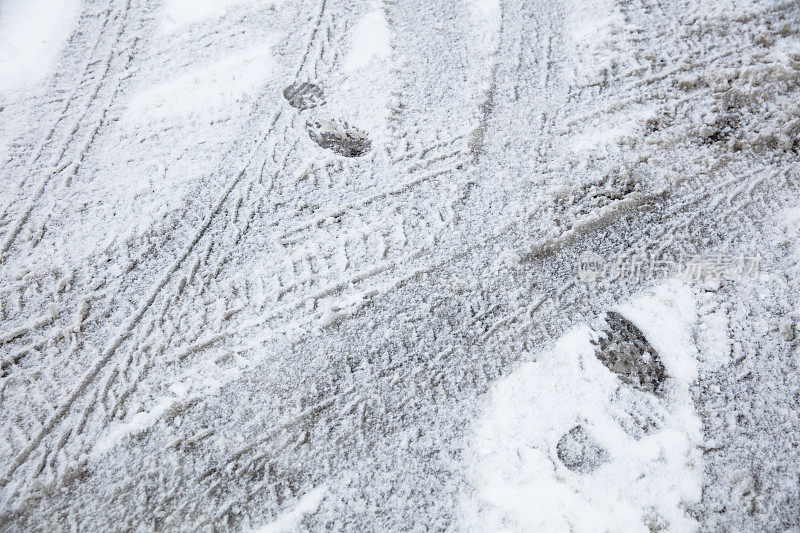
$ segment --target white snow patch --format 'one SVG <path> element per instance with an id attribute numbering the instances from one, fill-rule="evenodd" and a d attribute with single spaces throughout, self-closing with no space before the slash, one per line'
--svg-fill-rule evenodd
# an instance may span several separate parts
<path id="1" fill-rule="evenodd" d="M 499 36 L 501 21 L 501 13 L 499 0 L 472 0 L 470 4 L 473 17 L 476 23 L 474 29 L 478 36 L 480 45 L 484 48 L 484 52 L 490 54 L 495 53 L 499 45 Z"/>
<path id="2" fill-rule="evenodd" d="M 583 85 L 605 83 L 606 74 L 613 66 L 612 52 L 616 47 L 614 40 L 625 23 L 621 13 L 610 0 L 582 0 L 569 3 L 565 6 L 564 34 L 566 38 L 565 54 L 572 59 L 568 63 L 573 68 L 564 70 L 571 82 Z"/>
<path id="3" fill-rule="evenodd" d="M 474 107 L 474 114 L 470 133 L 471 143 L 482 137 L 486 125 L 483 109 L 491 97 L 500 42 L 501 18 L 501 12 L 499 0 L 469 0 L 470 19 L 474 42 L 470 43 L 473 50 L 474 60 L 468 74 L 468 91 L 472 93 L 471 97 L 481 104 Z"/>
<path id="4" fill-rule="evenodd" d="M 343 66 L 344 72 L 353 72 L 363 68 L 370 64 L 374 59 L 381 60 L 388 58 L 391 52 L 389 27 L 383 12 L 379 7 L 375 5 L 356 25 L 353 31 L 351 45 Z"/>
<path id="5" fill-rule="evenodd" d="M 796 207 L 794 208 L 786 209 L 783 214 L 784 214 L 784 218 L 783 223 L 788 227 L 799 224 L 800 222 L 800 207 Z"/>
<path id="6" fill-rule="evenodd" d="M 134 435 L 143 431 L 150 427 L 169 409 L 177 403 L 178 399 L 173 397 L 169 397 L 160 399 L 157 403 L 150 411 L 140 412 L 134 415 L 129 421 L 112 426 L 106 434 L 95 443 L 91 454 L 96 457 L 101 455 L 107 452 L 129 435 Z"/>
<path id="7" fill-rule="evenodd" d="M 677 380 L 681 384 L 690 384 L 697 376 L 697 350 L 692 341 L 692 327 L 698 318 L 693 294 L 688 286 L 672 281 L 659 286 L 629 303 L 619 307 L 619 311 L 639 328 L 653 347 L 660 355 L 668 374 Z"/>
<path id="8" fill-rule="evenodd" d="M 608 127 L 589 130 L 575 136 L 574 140 L 570 144 L 570 148 L 576 156 L 587 155 L 600 148 L 607 147 L 619 142 L 627 136 L 632 135 L 636 130 L 636 124 L 634 120 L 628 120 L 622 124 L 615 124 L 612 116 L 608 118 Z"/>
<path id="9" fill-rule="evenodd" d="M 391 72 L 391 49 L 390 45 L 391 33 L 382 8 L 376 2 L 355 26 L 350 36 L 350 47 L 343 62 L 340 82 L 326 85 L 326 94 L 329 98 L 326 111 L 333 116 L 346 116 L 348 121 L 368 134 L 374 151 L 380 151 L 388 136 L 389 94 L 393 89 Z"/>
<path id="10" fill-rule="evenodd" d="M 583 160 L 587 160 L 591 158 L 603 158 L 619 150 L 619 146 L 625 144 L 627 140 L 641 135 L 642 126 L 647 120 L 658 116 L 658 110 L 656 106 L 649 106 L 645 105 L 629 109 L 624 113 L 607 113 L 603 115 L 602 124 L 587 122 L 585 126 L 577 127 L 571 136 L 568 145 L 570 156 Z"/>
<path id="11" fill-rule="evenodd" d="M 253 9 L 262 9 L 281 4 L 284 0 L 164 0 L 160 30 L 164 34 L 172 33 L 186 26 L 197 23 L 210 18 L 218 18 L 224 16 L 227 10 L 237 5 L 253 5 Z"/>
<path id="12" fill-rule="evenodd" d="M 283 514 L 274 521 L 263 526 L 257 529 L 251 530 L 251 533 L 278 533 L 298 531 L 301 530 L 301 521 L 305 515 L 311 514 L 317 510 L 328 489 L 323 485 L 312 490 L 299 499 L 296 506 L 291 510 Z"/>
<path id="13" fill-rule="evenodd" d="M 125 438 L 145 431 L 151 427 L 168 411 L 181 408 L 181 404 L 186 404 L 199 398 L 218 395 L 223 386 L 241 377 L 242 369 L 235 367 L 220 371 L 218 366 L 209 360 L 190 369 L 184 374 L 173 381 L 168 388 L 171 395 L 162 397 L 156 401 L 154 406 L 147 411 L 142 411 L 133 415 L 126 421 L 112 425 L 104 435 L 97 440 L 92 450 L 92 458 L 98 458 L 122 442 Z"/>
<path id="14" fill-rule="evenodd" d="M 800 240 L 800 205 L 783 211 L 778 218 L 776 226 L 779 230 L 781 238 L 789 245 L 790 256 L 794 264 L 793 268 L 796 273 L 800 268 Z M 800 315 L 800 308 L 796 312 Z"/>
<path id="15" fill-rule="evenodd" d="M 251 47 L 191 70 L 187 69 L 161 81 L 144 81 L 127 95 L 122 116 L 114 122 L 109 134 L 98 145 L 106 155 L 91 162 L 105 179 L 82 180 L 73 184 L 76 207 L 59 238 L 59 252 L 75 258 L 103 248 L 121 237 L 119 228 L 147 228 L 171 209 L 182 209 L 186 201 L 185 194 L 199 181 L 215 171 L 224 145 L 235 134 L 239 116 L 247 114 L 275 67 L 271 47 L 274 41 L 269 38 Z M 99 225 L 96 220 L 112 220 L 115 222 Z"/>
<path id="16" fill-rule="evenodd" d="M 603 31 L 609 26 L 624 22 L 620 14 L 613 11 L 613 3 L 608 0 L 582 0 L 567 10 L 569 16 L 566 22 L 567 35 L 577 41 L 586 41 L 603 37 Z"/>
<path id="17" fill-rule="evenodd" d="M 700 367 L 706 370 L 716 370 L 730 360 L 731 345 L 732 340 L 728 332 L 728 317 L 725 308 L 719 308 L 701 317 L 697 327 L 697 342 Z"/>
<path id="18" fill-rule="evenodd" d="M 10 144 L 12 140 L 11 136 L 8 131 L 3 131 L 5 132 L 0 133 L 0 164 L 4 164 L 12 160 L 9 153 L 10 149 Z"/>
<path id="19" fill-rule="evenodd" d="M 519 531 L 648 531 L 648 526 L 661 525 L 670 530 L 692 530 L 698 525 L 685 511 L 686 505 L 700 500 L 702 467 L 698 445 L 702 442 L 701 425 L 687 388 L 696 374 L 696 349 L 692 342 L 691 327 L 696 317 L 691 293 L 685 286 L 668 283 L 622 307 L 621 312 L 640 328 L 660 354 L 669 373 L 664 398 L 621 385 L 620 380 L 597 359 L 592 341 L 598 334 L 585 325 L 570 330 L 553 347 L 496 384 L 487 395 L 484 415 L 476 424 L 474 438 L 467 456 L 474 490 L 463 507 L 467 529 L 482 531 L 512 530 Z M 606 453 L 594 471 L 571 471 L 558 459 L 557 442 L 579 424 Z M 631 419 L 631 405 L 664 418 L 661 426 L 637 439 L 623 429 L 620 420 Z"/>
<path id="20" fill-rule="evenodd" d="M 204 119 L 221 118 L 229 114 L 231 108 L 238 108 L 258 91 L 273 68 L 275 63 L 270 51 L 270 43 L 263 43 L 252 48 L 232 54 L 212 64 L 196 70 L 187 72 L 139 92 L 129 103 L 126 117 L 135 121 L 147 120 L 156 117 L 183 115 L 198 115 Z"/>
<path id="21" fill-rule="evenodd" d="M 500 20 L 500 5 L 499 0 L 474 0 L 472 4 L 478 15 L 486 22 L 489 27 L 495 28 L 499 28 Z"/>
<path id="22" fill-rule="evenodd" d="M 78 0 L 2 0 L 0 4 L 0 91 L 12 91 L 42 79 L 52 72 L 65 42 L 69 37 L 78 18 L 81 4 Z"/>

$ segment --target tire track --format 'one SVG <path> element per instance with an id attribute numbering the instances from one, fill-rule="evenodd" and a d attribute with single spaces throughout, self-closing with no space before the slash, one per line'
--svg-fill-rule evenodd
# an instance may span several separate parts
<path id="1" fill-rule="evenodd" d="M 56 151 L 56 155 L 40 181 L 36 189 L 6 234 L 0 247 L 0 261 L 6 262 L 10 248 L 25 223 L 40 200 L 52 178 L 65 169 L 69 164 L 62 165 L 64 157 L 72 141 L 81 128 L 81 124 L 108 81 L 113 60 L 121 54 L 117 47 L 123 42 L 129 12 L 131 7 L 131 0 L 126 0 L 118 11 L 119 22 L 110 49 L 102 60 L 89 59 L 82 77 L 86 77 L 90 66 L 99 61 L 102 65 L 102 71 L 93 87 L 88 91 L 89 95 L 86 103 L 76 117 L 64 126 L 63 130 L 69 134 Z M 31 173 L 31 167 L 42 155 L 44 149 L 49 147 L 50 141 L 55 135 L 59 125 L 64 119 L 67 111 L 76 98 L 74 93 L 68 99 L 63 111 L 29 161 L 25 175 Z M 108 106 L 100 112 L 99 119 L 95 119 L 77 161 L 73 162 L 72 173 L 76 172 L 107 113 Z M 119 86 L 120 78 L 116 76 L 112 85 L 110 101 L 113 102 Z M 132 58 L 132 54 L 128 54 L 128 66 Z M 105 20 L 101 29 L 105 29 L 108 21 Z M 130 45 L 134 47 L 136 43 L 135 37 Z M 91 52 L 96 52 L 97 44 Z M 65 185 L 69 183 L 68 177 Z"/>
<path id="2" fill-rule="evenodd" d="M 581 314 L 594 313 L 638 288 L 607 280 L 591 288 L 575 282 L 572 267 L 581 248 L 600 245 L 604 253 L 635 250 L 700 249 L 753 234 L 797 188 L 797 167 L 776 173 L 733 154 L 703 176 L 669 150 L 630 166 L 630 176 L 608 164 L 550 195 L 526 185 L 510 191 L 494 186 L 494 176 L 465 157 L 463 133 L 446 140 L 401 147 L 390 160 L 377 153 L 359 162 L 329 158 L 317 163 L 304 157 L 310 146 L 298 113 L 283 106 L 265 128 L 244 124 L 242 137 L 213 175 L 228 178 L 201 219 L 188 207 L 149 266 L 170 260 L 152 281 L 149 268 L 136 263 L 117 285 L 108 286 L 90 320 L 75 308 L 77 328 L 92 328 L 92 339 L 111 339 L 64 401 L 54 407 L 4 483 L 26 470 L 42 477 L 62 463 L 61 450 L 90 450 L 75 435 L 108 436 L 132 419 L 126 407 L 142 400 L 165 391 L 171 378 L 195 373 L 223 384 L 219 400 L 193 389 L 161 413 L 149 406 L 158 423 L 139 433 L 135 445 L 116 447 L 113 461 L 90 460 L 82 480 L 64 479 L 65 493 L 52 496 L 79 521 L 94 517 L 118 527 L 240 527 L 276 513 L 294 498 L 323 481 L 340 482 L 350 471 L 362 476 L 351 484 L 343 480 L 321 517 L 308 520 L 322 528 L 333 509 L 339 527 L 358 527 L 371 518 L 375 527 L 415 526 L 400 508 L 389 519 L 374 510 L 392 508 L 396 497 L 446 524 L 454 518 L 447 461 L 459 456 L 452 436 L 461 434 L 474 398 L 536 345 L 548 342 Z M 493 111 L 523 99 L 529 125 L 542 133 L 533 145 L 536 158 L 527 168 L 550 161 L 555 129 L 575 118 L 561 98 L 560 9 L 550 6 L 528 14 L 523 7 L 503 19 L 525 21 L 507 28 L 501 43 L 510 73 L 537 68 L 539 85 L 527 95 L 510 86 L 492 93 Z M 343 40 L 329 26 L 339 15 L 322 2 L 296 72 L 324 77 L 337 62 L 333 44 Z M 43 328 L 64 321 L 41 310 L 22 326 L 0 336 L 10 346 L 47 344 Z M 119 302 L 108 295 L 117 287 L 137 293 L 119 332 L 103 314 Z M 519 217 L 500 225 L 488 207 L 530 195 Z M 413 233 L 404 245 L 373 246 L 405 221 L 412 221 Z M 437 480 L 429 494 L 407 494 L 398 480 Z M 224 171 L 239 154 L 248 154 L 247 163 L 232 175 Z M 413 449 L 428 438 L 448 456 Z M 438 256 L 415 244 L 430 236 L 436 237 Z M 652 178 L 661 167 L 690 178 Z M 728 232 L 725 220 L 736 217 L 749 220 Z M 574 99 L 593 98 L 595 91 L 574 89 Z M 455 185 L 453 203 L 437 197 Z M 365 511 L 354 511 L 353 501 L 369 503 Z M 495 156 L 482 142 L 481 159 Z M 194 227 L 184 242 L 178 228 Z M 409 131 L 408 138 L 425 139 L 425 133 Z M 248 374 L 241 379 L 226 377 L 237 371 Z M 253 112 L 264 113 L 264 96 Z M 278 293 L 278 304 L 261 298 Z M 722 168 L 734 168 L 735 176 L 721 174 Z M 247 398 L 247 409 L 231 410 Z M 25 427 L 9 430 L 25 437 Z M 758 177 L 738 184 L 747 173 Z M 339 242 L 346 250 L 340 263 Z M 325 344 L 316 336 L 324 328 Z M 490 129 L 487 142 L 499 134 Z"/>
<path id="3" fill-rule="evenodd" d="M 177 257 L 148 291 L 145 297 L 132 312 L 94 363 L 84 374 L 80 382 L 43 424 L 26 446 L 12 461 L 8 472 L 3 479 L 3 484 L 7 484 L 11 477 L 41 444 L 45 437 L 51 433 L 61 422 L 79 398 L 87 393 L 93 383 L 102 388 L 101 393 L 94 396 L 106 401 L 112 385 L 128 367 L 123 365 L 121 373 L 116 366 L 106 374 L 105 386 L 97 381 L 103 369 L 116 359 L 115 355 L 123 345 L 133 340 L 133 335 L 146 315 L 151 314 L 151 310 L 157 299 L 169 302 L 175 299 L 181 294 L 186 281 L 185 277 L 176 285 L 173 281 L 178 273 L 186 271 L 183 267 L 199 242 L 205 237 L 213 221 L 221 214 L 229 212 L 231 198 L 238 202 L 231 213 L 231 218 L 236 220 L 240 204 L 252 192 L 254 179 L 249 180 L 244 196 L 238 196 L 232 191 L 242 188 L 240 182 L 243 175 L 253 163 L 251 154 L 251 161 L 233 179 L 213 205 L 210 211 L 189 243 L 178 253 Z M 259 136 L 262 140 L 250 154 L 257 153 L 267 138 L 273 135 L 271 131 L 283 111 L 277 111 L 274 116 L 266 132 Z M 112 415 L 118 410 L 121 396 L 122 401 L 129 396 L 135 387 L 135 383 L 115 399 L 115 404 L 107 410 Z M 160 296 L 167 284 L 177 287 L 177 292 L 169 296 Z M 86 419 L 93 411 L 93 402 L 84 409 L 82 417 Z M 296 148 L 296 144 L 283 154 L 283 164 L 285 168 L 288 155 Z M 140 351 L 138 341 L 131 347 L 130 352 Z M 208 252 L 213 248 L 210 244 L 206 249 L 206 262 L 208 262 Z M 149 320 L 149 325 L 145 325 L 146 330 L 153 328 L 153 321 Z M 194 262 L 194 270 L 200 268 L 202 262 Z M 263 166 L 258 176 L 259 181 L 263 178 Z M 276 174 L 283 172 L 279 170 L 274 173 L 271 181 L 274 183 Z M 215 235 L 220 234 L 219 230 L 215 230 Z M 166 307 L 162 307 L 162 316 Z M 252 219 L 252 213 L 247 217 Z"/>
<path id="4" fill-rule="evenodd" d="M 469 391 L 479 391 L 506 369 L 515 356 L 503 355 L 502 360 L 478 360 L 475 368 L 468 354 L 496 350 L 503 346 L 516 346 L 523 338 L 528 343 L 546 342 L 588 309 L 599 311 L 622 294 L 637 290 L 632 286 L 615 285 L 611 280 L 602 287 L 596 287 L 591 298 L 586 298 L 585 286 L 566 283 L 570 272 L 562 273 L 552 279 L 542 295 L 516 311 L 506 312 L 507 304 L 493 308 L 480 301 L 486 295 L 475 294 L 470 297 L 479 298 L 472 307 L 489 309 L 485 314 L 476 314 L 472 327 L 460 326 L 435 343 L 439 346 L 446 345 L 452 336 L 458 339 L 455 348 L 441 348 L 419 362 L 394 366 L 379 366 L 374 369 L 388 412 L 418 420 L 425 419 L 427 410 L 410 401 L 409 390 L 425 391 L 431 382 L 450 391 L 458 390 L 458 383 L 472 376 L 476 381 L 469 386 Z M 220 458 L 219 462 L 205 465 L 200 479 L 192 482 L 185 478 L 175 479 L 175 485 L 203 493 L 207 488 L 217 486 L 213 494 L 214 510 L 193 518 L 196 523 L 216 523 L 220 516 L 233 511 L 229 501 L 242 490 L 240 498 L 261 503 L 265 497 L 256 492 L 256 481 L 251 489 L 224 489 L 219 484 L 221 478 L 237 486 L 248 483 L 250 472 L 257 472 L 271 464 L 280 464 L 284 456 L 303 457 L 303 461 L 317 472 L 318 477 L 309 479 L 310 484 L 334 477 L 340 468 L 349 468 L 346 461 L 339 460 L 340 466 L 335 466 L 340 446 L 351 446 L 349 438 L 366 439 L 359 446 L 375 446 L 375 437 L 358 437 L 350 428 L 373 423 L 388 425 L 388 432 L 399 431 L 398 422 L 373 404 L 361 381 L 344 374 L 331 379 L 341 379 L 341 392 L 323 396 L 294 416 L 284 416 L 285 421 L 261 433 L 262 437 L 253 443 Z M 660 224 L 660 220 L 669 220 L 682 213 L 695 213 L 704 208 L 701 200 L 685 207 L 680 195 L 675 198 L 674 207 L 663 212 L 654 209 L 648 224 L 656 233 L 639 237 L 628 231 L 629 240 L 656 244 L 673 231 Z M 762 188 L 775 194 L 761 196 L 763 204 L 755 205 L 741 200 L 730 212 L 766 214 L 774 210 L 782 192 L 776 183 L 765 179 Z M 584 242 L 591 241 L 588 234 L 585 239 L 533 261 L 537 264 L 557 264 L 552 256 L 576 256 Z M 492 254 L 490 246 L 472 249 L 456 262 L 464 264 L 484 264 L 473 256 Z M 333 434 L 325 433 L 325 443 L 337 442 L 336 447 L 320 446 L 319 437 L 303 437 L 312 433 L 310 429 L 318 425 L 332 428 Z M 546 278 L 554 273 L 550 267 L 538 272 L 537 267 L 526 270 L 537 279 Z M 184 417 L 206 416 L 208 406 L 184 411 Z M 226 434 L 224 420 L 208 429 L 208 435 Z M 512 294 L 514 286 L 529 286 L 531 280 L 523 279 L 510 282 L 505 293 Z M 353 332 L 364 327 L 360 318 L 345 328 Z M 333 470 L 326 475 L 322 466 L 328 460 L 334 460 Z M 715 235 L 714 224 L 702 230 L 702 234 Z M 374 301 L 373 312 L 380 312 L 382 299 Z M 700 230 L 696 228 L 681 230 L 686 237 Z M 361 383 L 358 389 L 348 388 L 349 381 Z M 610 224 L 627 226 L 624 217 Z M 451 405 L 446 396 L 440 400 L 440 405 Z M 270 484 L 281 484 L 281 478 L 271 478 Z M 191 448 L 181 447 L 182 453 L 192 453 Z M 613 245 L 623 249 L 629 248 L 621 242 Z M 602 232 L 604 228 L 592 228 L 591 233 Z M 192 501 L 189 496 L 174 501 Z M 713 219 L 706 217 L 704 225 Z"/>

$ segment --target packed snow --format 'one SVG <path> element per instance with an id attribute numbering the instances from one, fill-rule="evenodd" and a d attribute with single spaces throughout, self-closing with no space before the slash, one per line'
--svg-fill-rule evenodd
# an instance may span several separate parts
<path id="1" fill-rule="evenodd" d="M 389 28 L 382 11 L 378 6 L 374 6 L 356 25 L 353 31 L 351 44 L 343 66 L 345 72 L 352 72 L 366 67 L 374 60 L 382 60 L 388 58 L 391 52 Z"/>

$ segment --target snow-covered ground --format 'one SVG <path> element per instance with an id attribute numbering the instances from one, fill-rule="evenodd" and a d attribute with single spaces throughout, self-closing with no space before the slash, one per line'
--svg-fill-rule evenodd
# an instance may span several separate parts
<path id="1" fill-rule="evenodd" d="M 787 0 L 458 0 L 0 0 L 0 530 L 149 530 L 786 531 L 800 526 L 800 6 Z"/>

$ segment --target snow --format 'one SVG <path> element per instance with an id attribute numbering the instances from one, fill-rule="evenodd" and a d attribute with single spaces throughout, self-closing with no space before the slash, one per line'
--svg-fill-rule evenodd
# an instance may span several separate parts
<path id="1" fill-rule="evenodd" d="M 501 28 L 501 21 L 500 0 L 470 0 L 469 4 L 473 22 L 475 27 L 474 35 L 479 52 L 488 56 L 496 53 L 499 45 L 500 32 Z"/>
<path id="2" fill-rule="evenodd" d="M 81 7 L 79 0 L 3 0 L 0 4 L 0 93 L 13 91 L 42 80 L 53 71 L 66 41 L 75 26 Z"/>
<path id="3" fill-rule="evenodd" d="M 206 396 L 217 396 L 224 385 L 234 381 L 241 376 L 240 368 L 222 369 L 210 361 L 204 365 L 192 369 L 178 378 L 168 387 L 169 395 L 158 398 L 152 401 L 148 409 L 140 411 L 138 409 L 124 422 L 113 424 L 104 435 L 98 438 L 92 450 L 92 460 L 102 460 L 102 456 L 110 451 L 116 446 L 124 443 L 125 439 L 143 432 L 153 426 L 168 412 L 179 412 L 185 406 Z M 176 356 L 181 357 L 183 353 Z"/>
<path id="4" fill-rule="evenodd" d="M 484 26 L 487 32 L 494 34 L 498 33 L 500 29 L 501 19 L 500 0 L 471 0 L 471 4 L 477 18 Z"/>
<path id="5" fill-rule="evenodd" d="M 390 31 L 382 10 L 376 5 L 358 22 L 353 31 L 349 50 L 345 59 L 343 69 L 347 72 L 354 72 L 364 68 L 374 61 L 384 60 L 389 57 L 391 51 L 390 44 Z"/>
<path id="6" fill-rule="evenodd" d="M 662 357 L 668 374 L 684 385 L 690 385 L 697 377 L 697 349 L 693 343 L 693 327 L 697 319 L 697 312 L 693 294 L 690 288 L 675 282 L 659 286 L 618 309 L 633 322 L 645 335 L 650 343 Z"/>
<path id="7" fill-rule="evenodd" d="M 800 220 L 800 207 L 796 207 L 788 209 L 784 212 L 784 218 L 783 222 L 787 228 L 791 228 L 797 225 Z"/>
<path id="8" fill-rule="evenodd" d="M 151 130 L 159 132 L 147 145 L 150 149 L 175 153 L 186 152 L 174 165 L 151 165 L 145 170 L 124 154 L 109 156 L 109 163 L 117 170 L 105 180 L 93 180 L 85 185 L 88 198 L 104 198 L 103 202 L 90 205 L 82 212 L 76 228 L 83 224 L 93 224 L 97 216 L 115 216 L 119 223 L 131 228 L 144 227 L 163 216 L 164 210 L 178 208 L 185 200 L 185 194 L 196 181 L 211 171 L 214 155 L 213 144 L 201 153 L 191 149 L 198 136 L 206 137 L 208 144 L 225 139 L 231 132 L 231 115 L 244 112 L 272 74 L 275 64 L 271 51 L 273 41 L 269 39 L 193 69 L 187 69 L 159 80 L 144 83 L 131 92 L 124 111 L 115 125 L 122 138 L 141 137 L 141 132 Z M 92 242 L 111 242 L 120 235 L 99 231 L 91 235 Z M 70 244 L 76 251 L 89 249 L 77 236 Z M 172 192 L 164 197 L 166 189 Z"/>
<path id="9" fill-rule="evenodd" d="M 185 120 L 193 117 L 205 121 L 214 121 L 226 116 L 230 108 L 239 106 L 255 96 L 257 92 L 268 78 L 275 65 L 270 49 L 272 43 L 264 42 L 245 50 L 230 54 L 215 62 L 194 70 L 188 70 L 148 87 L 142 87 L 128 104 L 126 120 L 130 121 L 137 127 L 157 119 Z"/>
<path id="10" fill-rule="evenodd" d="M 572 39 L 577 42 L 586 42 L 595 39 L 602 38 L 604 29 L 621 21 L 619 15 L 613 13 L 613 4 L 607 0 L 586 0 L 579 3 L 571 3 L 567 5 L 570 10 L 571 15 L 568 19 L 569 26 L 567 28 Z"/>
<path id="11" fill-rule="evenodd" d="M 149 411 L 136 413 L 125 423 L 118 424 L 110 429 L 108 434 L 98 439 L 94 446 L 92 455 L 98 457 L 106 453 L 116 445 L 120 443 L 127 437 L 138 434 L 150 427 L 172 407 L 176 404 L 176 398 L 163 398 Z"/>
<path id="12" fill-rule="evenodd" d="M 325 497 L 327 492 L 327 487 L 323 486 L 319 486 L 310 491 L 297 500 L 293 508 L 283 514 L 275 520 L 261 527 L 251 530 L 251 533 L 289 533 L 301 530 L 301 520 L 307 515 L 316 511 L 322 501 Z"/>
<path id="13" fill-rule="evenodd" d="M 571 13 L 566 22 L 565 30 L 570 37 L 567 46 L 567 50 L 573 60 L 569 62 L 568 73 L 576 83 L 598 83 L 603 79 L 604 73 L 613 67 L 611 56 L 608 52 L 616 46 L 615 41 L 619 32 L 619 28 L 624 26 L 624 19 L 619 13 L 615 12 L 613 4 L 607 0 L 589 0 L 579 2 L 567 3 L 566 8 Z"/>
<path id="14" fill-rule="evenodd" d="M 800 161 L 800 5 L 782 0 L 657 2 L 480 0 L 110 1 L 0 0 L 0 524 L 10 530 L 244 530 L 267 523 L 267 530 L 636 530 L 781 531 L 800 523 L 798 340 L 800 336 Z M 744 279 L 686 275 L 681 282 L 645 271 L 584 281 L 575 265 L 582 256 L 611 265 L 658 255 L 678 261 L 757 254 L 763 258 L 760 276 Z"/>
<path id="15" fill-rule="evenodd" d="M 165 0 L 163 3 L 160 29 L 163 34 L 170 34 L 189 26 L 209 19 L 222 17 L 231 8 L 246 5 L 253 8 L 264 9 L 280 5 L 284 0 Z"/>
<path id="16" fill-rule="evenodd" d="M 688 387 L 695 377 L 697 352 L 692 339 L 692 328 L 696 318 L 693 297 L 689 288 L 673 283 L 658 287 L 619 308 L 638 327 L 661 355 L 671 377 L 667 393 L 664 399 L 648 398 L 645 393 L 622 389 L 618 380 L 595 356 L 594 331 L 584 324 L 569 331 L 551 347 L 492 387 L 486 398 L 484 412 L 476 427 L 468 458 L 474 493 L 465 505 L 465 528 L 476 530 L 648 531 L 650 524 L 665 524 L 671 532 L 697 528 L 697 523 L 686 512 L 687 506 L 699 500 L 702 476 L 700 420 L 693 407 Z M 586 430 L 604 451 L 595 471 L 570 471 L 557 457 L 557 444 L 569 430 L 579 425 Z M 628 434 L 620 422 L 636 411 L 664 417 L 660 427 L 641 438 Z"/>

